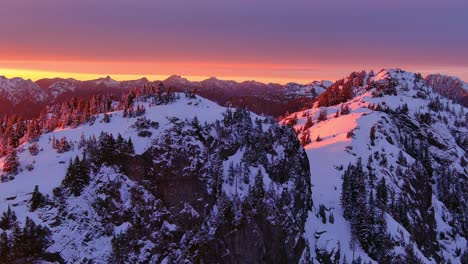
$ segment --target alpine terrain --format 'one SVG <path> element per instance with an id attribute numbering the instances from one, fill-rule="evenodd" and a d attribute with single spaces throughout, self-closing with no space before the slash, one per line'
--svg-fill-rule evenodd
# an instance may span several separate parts
<path id="1" fill-rule="evenodd" d="M 306 150 L 310 165 L 313 203 L 313 208 L 307 219 L 305 236 L 311 249 L 311 258 L 318 263 L 368 263 L 467 263 L 468 211 L 468 127 L 468 109 L 447 98 L 442 88 L 431 86 L 435 77 L 428 77 L 428 83 L 419 75 L 397 69 L 391 69 L 378 72 L 356 72 L 337 82 L 320 95 L 313 108 L 292 114 L 280 121 L 293 127 Z"/>
<path id="2" fill-rule="evenodd" d="M 289 83 L 285 85 L 252 81 L 238 82 L 218 79 L 213 77 L 202 81 L 190 81 L 180 76 L 174 75 L 162 81 L 150 81 L 145 78 L 126 81 L 116 81 L 109 76 L 93 80 L 83 81 L 67 78 L 40 79 L 34 82 L 20 78 L 7 78 L 0 75 L 0 117 L 6 115 L 16 115 L 21 118 L 29 118 L 36 117 L 43 113 L 47 112 L 46 108 L 54 105 L 63 103 L 73 98 L 87 100 L 97 95 L 112 96 L 118 98 L 127 93 L 132 89 L 142 87 L 146 85 L 162 91 L 167 90 L 182 92 L 188 92 L 195 91 L 200 95 L 223 106 L 229 106 L 244 107 L 258 114 L 265 114 L 275 116 L 283 115 L 288 112 L 294 112 L 311 105 L 314 99 L 333 83 L 328 81 L 316 81 L 306 84 Z"/>
<path id="3" fill-rule="evenodd" d="M 332 83 L 324 81 L 303 85 L 292 83 L 283 86 L 253 82 L 238 83 L 214 78 L 199 82 L 191 82 L 176 75 L 162 82 L 137 81 L 119 82 L 106 78 L 84 82 L 68 79 L 45 79 L 38 82 L 1 78 L 0 85 L 11 104 L 34 103 L 18 99 L 27 92 L 41 105 L 36 115 L 18 117 L 5 112 L 0 128 L 0 263 L 428 263 L 468 263 L 468 110 L 463 103 L 465 84 L 456 78 L 439 75 L 423 76 L 398 69 L 386 69 L 379 72 L 353 72 L 347 77 Z M 260 114 L 283 115 L 279 120 Z"/>
<path id="4" fill-rule="evenodd" d="M 258 116 L 243 109 L 224 108 L 190 93 L 182 94 L 167 92 L 157 94 L 153 88 L 132 89 L 120 102 L 104 97 L 94 97 L 88 101 L 72 100 L 49 110 L 48 114 L 28 121 L 6 122 L 2 129 L 1 137 L 4 156 L 0 164 L 3 172 L 0 188 L 0 211 L 4 213 L 0 220 L 0 258 L 2 262 L 25 263 L 40 261 L 63 263 L 236 263 L 242 258 L 252 263 L 290 262 L 295 264 L 309 254 L 304 227 L 312 203 L 309 164 L 305 153 L 292 129 L 278 124 L 274 119 Z"/>

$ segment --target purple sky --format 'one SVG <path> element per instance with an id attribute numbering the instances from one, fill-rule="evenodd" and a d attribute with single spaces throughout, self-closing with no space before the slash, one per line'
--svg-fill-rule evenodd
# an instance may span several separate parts
<path id="1" fill-rule="evenodd" d="M 468 0 L 455 0 L 437 1 L 433 0 L 389 1 L 367 0 L 341 1 L 335 0 L 319 1 L 285 0 L 238 0 L 232 1 L 212 0 L 166 1 L 130 0 L 2 0 L 0 11 L 0 68 L 15 68 L 92 73 L 89 66 L 96 61 L 119 62 L 121 66 L 109 68 L 109 73 L 120 74 L 163 74 L 206 75 L 243 76 L 254 79 L 256 75 L 296 79 L 339 78 L 344 72 L 366 68 L 400 67 L 423 72 L 432 71 L 450 73 L 468 80 Z M 126 62 L 149 64 L 155 63 L 154 67 L 126 67 Z M 225 70 L 221 71 L 217 67 L 221 62 Z M 228 65 L 238 65 L 230 70 Z"/>

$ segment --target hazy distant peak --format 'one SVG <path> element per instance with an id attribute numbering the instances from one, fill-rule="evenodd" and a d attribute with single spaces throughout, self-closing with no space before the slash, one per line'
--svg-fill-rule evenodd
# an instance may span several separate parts
<path id="1" fill-rule="evenodd" d="M 109 76 L 104 77 L 106 78 L 101 78 L 91 81 L 93 82 L 97 85 L 101 85 L 109 87 L 118 86 L 120 82 L 113 79 Z"/>

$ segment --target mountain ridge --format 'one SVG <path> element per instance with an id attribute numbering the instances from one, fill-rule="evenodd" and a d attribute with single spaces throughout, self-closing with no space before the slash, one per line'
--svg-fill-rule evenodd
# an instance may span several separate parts
<path id="1" fill-rule="evenodd" d="M 378 73 L 370 72 L 353 73 L 318 97 L 317 101 L 312 108 L 293 113 L 280 121 L 293 127 L 306 150 L 311 168 L 312 195 L 314 203 L 313 213 L 309 214 L 306 230 L 313 256 L 324 261 L 349 261 L 351 255 L 364 261 L 376 261 L 380 263 L 440 263 L 446 261 L 461 263 L 466 260 L 467 230 L 466 215 L 468 211 L 466 204 L 468 190 L 463 187 L 468 180 L 467 161 L 468 109 L 442 96 L 424 81 L 420 75 L 396 69 L 385 69 Z"/>
<path id="2" fill-rule="evenodd" d="M 309 172 L 304 152 L 291 128 L 278 125 L 274 119 L 258 116 L 243 109 L 224 108 L 208 100 L 195 95 L 170 93 L 156 94 L 149 89 L 142 88 L 130 92 L 123 101 L 112 104 L 109 112 L 107 100 L 97 101 L 93 116 L 82 112 L 88 107 L 68 104 L 68 108 L 52 109 L 50 114 L 28 124 L 28 131 L 32 131 L 38 123 L 51 123 L 55 126 L 49 130 L 44 126 L 39 133 L 25 133 L 19 146 L 0 161 L 4 173 L 0 185 L 0 211 L 11 212 L 0 221 L 2 232 L 0 249 L 8 251 L 4 259 L 69 262 L 118 263 L 175 263 L 189 261 L 235 263 L 241 255 L 255 262 L 298 262 L 309 250 L 303 237 L 302 229 L 310 203 L 310 183 L 307 176 Z M 18 239 L 24 244 L 34 243 L 43 247 L 20 251 L 17 243 L 8 238 L 16 237 L 14 226 L 39 226 L 42 235 Z M 18 166 L 13 168 L 15 160 L 11 155 L 17 155 Z M 67 120 L 76 120 L 85 119 L 70 125 Z M 10 127 L 20 134 L 19 125 Z M 28 199 L 34 188 L 35 198 Z"/>
<path id="3" fill-rule="evenodd" d="M 314 98 L 326 89 L 330 82 L 326 81 L 318 82 L 316 81 L 306 85 L 297 84 L 293 86 L 289 84 L 283 85 L 271 83 L 267 84 L 254 81 L 239 82 L 227 80 L 220 80 L 214 77 L 199 81 L 190 81 L 178 75 L 173 75 L 161 81 L 150 81 L 144 77 L 136 80 L 118 81 L 114 80 L 109 76 L 92 80 L 81 81 L 71 78 L 44 78 L 34 82 L 16 78 L 10 79 L 3 77 L 0 83 L 0 98 L 4 103 L 0 108 L 0 114 L 5 113 L 10 114 L 14 113 L 28 117 L 37 116 L 42 109 L 49 105 L 63 102 L 73 97 L 88 99 L 95 95 L 113 94 L 118 97 L 127 92 L 131 89 L 145 85 L 156 87 L 161 83 L 166 87 L 181 92 L 185 92 L 189 90 L 196 90 L 199 94 L 223 105 L 245 106 L 257 113 L 263 113 L 276 116 L 283 114 L 286 110 L 294 105 L 299 108 L 306 103 L 304 99 Z M 28 111 L 24 110 L 24 105 L 30 105 Z M 256 100 L 262 107 L 254 104 Z"/>

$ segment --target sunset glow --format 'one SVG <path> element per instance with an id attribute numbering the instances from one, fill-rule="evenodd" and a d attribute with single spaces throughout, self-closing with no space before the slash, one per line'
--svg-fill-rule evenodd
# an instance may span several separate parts
<path id="1" fill-rule="evenodd" d="M 250 80 L 284 83 L 292 81 L 305 82 L 324 79 L 335 80 L 354 70 L 400 67 L 412 71 L 424 73 L 439 72 L 458 76 L 468 81 L 468 34 L 464 34 L 467 27 L 467 1 L 456 0 L 445 3 L 438 1 L 397 1 L 377 3 L 367 0 L 349 2 L 337 1 L 295 1 L 291 3 L 283 1 L 222 1 L 206 0 L 194 2 L 174 1 L 129 1 L 125 0 L 109 1 L 83 1 L 67 2 L 48 0 L 38 2 L 30 0 L 21 1 L 5 0 L 0 11 L 0 24 L 2 28 L 2 39 L 0 43 L 0 75 L 17 76 L 34 79 L 45 77 L 71 77 L 79 79 L 86 79 L 109 75 L 118 80 L 145 76 L 150 79 L 159 79 L 175 74 L 194 80 L 215 76 L 221 79 Z M 395 21 L 394 16 L 396 11 L 400 14 Z M 12 15 L 19 11 L 22 16 Z"/>

